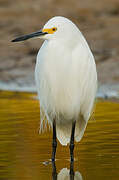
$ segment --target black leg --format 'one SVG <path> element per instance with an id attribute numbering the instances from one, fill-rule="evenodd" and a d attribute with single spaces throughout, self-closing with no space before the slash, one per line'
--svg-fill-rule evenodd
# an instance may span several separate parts
<path id="1" fill-rule="evenodd" d="M 57 180 L 57 174 L 55 162 L 54 160 L 52 163 L 52 178 L 53 180 Z"/>
<path id="2" fill-rule="evenodd" d="M 52 162 L 55 161 L 55 157 L 57 145 L 56 134 L 56 123 L 54 119 L 53 124 L 53 136 L 52 149 Z"/>
<path id="3" fill-rule="evenodd" d="M 70 162 L 70 180 L 74 180 L 74 162 Z"/>
<path id="4" fill-rule="evenodd" d="M 74 138 L 75 130 L 75 126 L 76 122 L 73 122 L 72 125 L 72 129 L 70 141 L 70 147 L 69 145 L 70 149 L 70 154 L 71 162 L 75 161 L 74 160 L 73 149 L 74 151 Z"/>

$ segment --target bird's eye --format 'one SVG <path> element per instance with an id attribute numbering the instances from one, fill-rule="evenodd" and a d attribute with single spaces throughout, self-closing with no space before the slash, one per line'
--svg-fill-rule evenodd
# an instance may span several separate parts
<path id="1" fill-rule="evenodd" d="M 52 32 L 53 30 L 54 32 L 58 29 L 56 28 L 52 28 Z"/>

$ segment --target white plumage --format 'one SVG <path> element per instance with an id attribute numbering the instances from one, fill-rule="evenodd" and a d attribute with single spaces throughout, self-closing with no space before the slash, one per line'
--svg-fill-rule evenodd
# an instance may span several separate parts
<path id="1" fill-rule="evenodd" d="M 62 145 L 67 145 L 70 141 L 72 121 L 76 120 L 75 140 L 80 141 L 83 135 L 88 121 L 91 115 L 92 110 L 96 93 L 97 85 L 97 75 L 95 62 L 93 56 L 87 43 L 81 32 L 79 30 L 76 25 L 66 18 L 57 16 L 59 17 L 54 17 L 47 22 L 43 28 L 44 29 L 56 28 L 56 32 L 47 34 L 40 37 L 45 40 L 37 55 L 37 59 L 35 71 L 35 77 L 37 88 L 38 93 L 40 101 L 40 105 L 41 115 L 40 114 L 41 122 L 41 130 L 43 126 L 43 121 L 45 120 L 44 113 L 47 118 L 48 122 L 52 127 L 53 120 L 55 117 L 56 121 L 57 137 Z"/>

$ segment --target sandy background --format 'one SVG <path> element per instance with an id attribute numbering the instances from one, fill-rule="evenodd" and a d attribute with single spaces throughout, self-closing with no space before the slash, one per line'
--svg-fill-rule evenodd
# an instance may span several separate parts
<path id="1" fill-rule="evenodd" d="M 83 33 L 87 40 L 93 52 L 96 61 L 98 74 L 99 84 L 101 91 L 108 91 L 111 87 L 111 89 L 119 91 L 119 0 L 58 0 L 43 0 L 45 1 L 37 0 L 0 0 L 0 89 L 12 87 L 13 89 L 16 87 L 27 87 L 28 90 L 35 90 L 34 79 L 34 71 L 36 55 L 42 43 L 40 39 L 26 41 L 21 43 L 11 43 L 10 41 L 16 37 L 21 35 L 30 33 L 39 30 L 45 23 L 49 19 L 54 16 L 59 15 L 67 17 L 77 24 L 77 25 Z"/>

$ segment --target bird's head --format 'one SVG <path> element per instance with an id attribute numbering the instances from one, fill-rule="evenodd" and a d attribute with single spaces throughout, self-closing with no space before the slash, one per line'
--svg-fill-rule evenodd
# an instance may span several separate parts
<path id="1" fill-rule="evenodd" d="M 13 42 L 17 42 L 27 40 L 31 38 L 37 38 L 35 37 L 47 40 L 59 38 L 60 39 L 68 39 L 70 37 L 74 37 L 72 38 L 77 37 L 74 35 L 78 34 L 79 30 L 78 29 L 74 23 L 68 19 L 64 17 L 58 16 L 51 18 L 44 26 L 41 30 L 30 34 L 21 36 L 11 41 Z"/>

